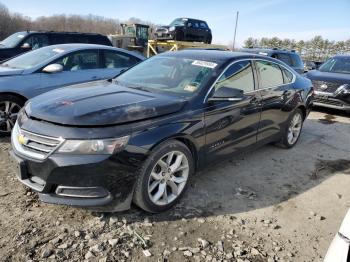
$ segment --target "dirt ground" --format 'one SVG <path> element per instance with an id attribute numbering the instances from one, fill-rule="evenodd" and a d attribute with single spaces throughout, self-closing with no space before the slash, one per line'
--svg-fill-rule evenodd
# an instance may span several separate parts
<path id="1" fill-rule="evenodd" d="M 306 122 L 298 145 L 289 151 L 270 145 L 248 154 L 238 156 L 211 167 L 194 177 L 185 196 L 175 208 L 163 214 L 150 215 L 134 207 L 130 211 L 112 214 L 93 213 L 85 210 L 62 206 L 50 205 L 38 202 L 36 194 L 25 189 L 16 179 L 8 157 L 9 139 L 0 139 L 0 261 L 79 261 L 83 260 L 96 261 L 274 261 L 321 261 L 346 212 L 350 206 L 350 118 L 335 111 L 326 110 L 311 113 Z"/>

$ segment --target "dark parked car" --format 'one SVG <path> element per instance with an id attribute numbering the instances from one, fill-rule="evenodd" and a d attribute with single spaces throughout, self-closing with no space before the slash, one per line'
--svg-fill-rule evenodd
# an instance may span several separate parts
<path id="1" fill-rule="evenodd" d="M 282 61 L 294 69 L 294 70 L 300 74 L 304 73 L 304 65 L 302 60 L 299 54 L 293 50 L 289 51 L 290 50 L 275 49 L 277 48 L 270 49 L 250 48 L 245 48 L 247 49 L 242 49 L 243 52 L 255 53 L 256 54 L 270 56 L 270 57 L 278 59 Z"/>
<path id="2" fill-rule="evenodd" d="M 122 49 L 99 45 L 81 44 L 64 44 L 44 47 L 21 55 L 0 64 L 0 136 L 5 135 L 9 135 L 14 124 L 18 113 L 20 109 L 28 99 L 48 91 L 67 85 L 112 78 L 121 72 L 121 70 L 128 68 L 145 59 L 145 58 L 137 53 L 132 52 Z"/>
<path id="3" fill-rule="evenodd" d="M 2 61 L 18 55 L 28 51 L 37 49 L 46 46 L 51 45 L 73 43 L 79 43 L 96 44 L 103 45 L 112 46 L 110 40 L 106 36 L 99 34 L 87 33 L 65 32 L 39 31 L 23 31 L 11 35 L 2 41 L 0 43 L 0 61 Z"/>
<path id="4" fill-rule="evenodd" d="M 210 44 L 212 40 L 211 30 L 205 21 L 195 19 L 187 18 L 177 18 L 168 26 L 163 26 L 156 29 L 155 36 L 156 39 L 168 40 L 187 41 L 193 41 L 202 42 Z"/>
<path id="5" fill-rule="evenodd" d="M 339 55 L 333 57 L 320 66 L 318 70 L 309 71 L 306 75 L 313 83 L 315 90 L 315 96 L 314 105 L 319 106 L 337 109 L 346 111 L 350 114 L 350 55 Z"/>
<path id="6" fill-rule="evenodd" d="M 289 148 L 296 144 L 300 135 L 303 123 L 308 114 L 312 97 L 311 81 L 299 75 L 292 69 L 277 60 L 267 57 L 224 51 L 185 50 L 177 52 L 168 52 L 153 57 L 133 67 L 111 81 L 91 82 L 82 86 L 75 86 L 54 90 L 30 100 L 21 112 L 12 134 L 13 158 L 18 170 L 18 177 L 21 182 L 39 192 L 40 199 L 45 202 L 87 207 L 98 210 L 113 211 L 128 209 L 132 201 L 148 212 L 161 212 L 175 204 L 184 192 L 191 176 L 206 164 L 245 150 L 252 149 L 267 143 L 277 142 Z"/>

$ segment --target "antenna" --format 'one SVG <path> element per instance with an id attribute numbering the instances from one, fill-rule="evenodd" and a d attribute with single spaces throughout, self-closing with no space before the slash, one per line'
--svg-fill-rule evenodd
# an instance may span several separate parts
<path id="1" fill-rule="evenodd" d="M 232 46 L 233 50 L 234 52 L 236 39 L 237 27 L 238 23 L 239 11 L 237 11 L 236 16 L 235 28 L 234 33 L 233 48 Z"/>

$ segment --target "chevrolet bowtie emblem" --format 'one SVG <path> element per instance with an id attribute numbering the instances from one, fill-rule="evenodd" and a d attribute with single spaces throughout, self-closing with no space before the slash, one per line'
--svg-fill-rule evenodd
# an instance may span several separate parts
<path id="1" fill-rule="evenodd" d="M 28 142 L 28 140 L 25 136 L 21 134 L 22 135 L 18 135 L 18 142 L 22 145 L 26 145 Z"/>

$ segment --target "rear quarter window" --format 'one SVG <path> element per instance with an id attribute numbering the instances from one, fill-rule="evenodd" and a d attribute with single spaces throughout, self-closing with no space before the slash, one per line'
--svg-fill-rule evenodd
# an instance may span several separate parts
<path id="1" fill-rule="evenodd" d="M 277 64 L 267 61 L 256 61 L 256 66 L 260 76 L 260 88 L 266 88 L 278 86 L 284 84 L 284 81 L 281 69 L 280 68 Z"/>
<path id="2" fill-rule="evenodd" d="M 304 66 L 302 61 L 299 55 L 294 53 L 291 55 L 293 66 L 298 67 L 302 67 Z"/>

